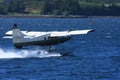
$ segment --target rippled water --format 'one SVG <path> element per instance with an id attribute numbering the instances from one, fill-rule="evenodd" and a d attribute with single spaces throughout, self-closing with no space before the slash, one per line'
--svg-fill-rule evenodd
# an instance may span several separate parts
<path id="1" fill-rule="evenodd" d="M 0 71 L 0 80 L 25 80 L 29 79 L 30 80 L 41 80 L 39 79 L 46 80 L 119 80 L 120 78 L 120 18 L 0 18 Z M 46 51 L 47 47 L 38 46 L 26 47 L 25 48 L 21 50 L 14 48 L 14 47 L 11 40 L 3 39 L 1 38 L 3 37 L 5 32 L 11 29 L 14 23 L 18 24 L 21 30 L 46 31 L 51 31 L 55 30 L 60 31 L 67 30 L 88 29 L 95 29 L 96 31 L 92 33 L 85 35 L 74 36 L 71 40 L 62 44 L 56 45 L 55 46 L 56 49 L 60 49 L 53 52 L 50 52 Z M 90 26 L 89 23 L 92 19 L 94 23 Z M 64 54 L 68 54 L 66 55 L 62 56 L 61 53 Z M 39 55 L 36 53 L 40 52 L 40 54 Z"/>

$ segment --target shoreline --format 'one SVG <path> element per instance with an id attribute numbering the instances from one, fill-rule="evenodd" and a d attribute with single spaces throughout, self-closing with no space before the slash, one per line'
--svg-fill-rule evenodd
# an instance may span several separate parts
<path id="1" fill-rule="evenodd" d="M 20 14 L 18 15 L 0 15 L 0 18 L 100 18 L 104 17 L 107 18 L 111 18 L 116 17 L 114 18 L 119 18 L 120 16 L 86 16 L 82 15 L 84 16 L 74 15 L 65 16 L 63 15 L 33 15 L 29 14 L 25 15 Z"/>

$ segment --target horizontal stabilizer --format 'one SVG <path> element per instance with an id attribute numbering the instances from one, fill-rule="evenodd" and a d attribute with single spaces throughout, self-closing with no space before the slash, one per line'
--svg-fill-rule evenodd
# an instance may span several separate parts
<path id="1" fill-rule="evenodd" d="M 2 38 L 5 38 L 10 39 L 14 37 L 12 36 L 5 36 Z"/>
<path id="2" fill-rule="evenodd" d="M 8 35 L 12 35 L 12 30 L 8 31 L 4 34 Z M 26 34 L 28 32 L 26 31 L 20 31 L 24 34 Z"/>

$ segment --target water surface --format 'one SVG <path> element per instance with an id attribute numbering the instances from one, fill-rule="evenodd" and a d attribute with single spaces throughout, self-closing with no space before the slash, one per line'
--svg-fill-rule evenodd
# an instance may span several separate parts
<path id="1" fill-rule="evenodd" d="M 120 18 L 0 18 L 0 66 L 0 80 L 41 80 L 39 79 L 46 80 L 119 80 L 120 78 Z M 6 31 L 11 30 L 14 23 L 18 24 L 21 30 L 46 31 L 63 31 L 67 30 L 88 29 L 95 29 L 96 31 L 92 33 L 85 35 L 81 35 L 75 36 L 69 41 L 59 45 L 56 45 L 55 48 L 58 48 L 63 53 L 67 53 L 70 55 L 61 56 L 59 50 L 58 52 L 56 51 L 52 53 L 45 51 L 46 47 L 39 46 L 35 47 L 25 47 L 25 48 L 21 50 L 15 49 L 12 43 L 12 40 L 2 39 L 3 36 Z M 42 55 L 38 56 L 35 54 L 39 51 L 41 51 Z M 93 20 L 94 23 L 92 25 L 88 25 L 90 20 Z"/>

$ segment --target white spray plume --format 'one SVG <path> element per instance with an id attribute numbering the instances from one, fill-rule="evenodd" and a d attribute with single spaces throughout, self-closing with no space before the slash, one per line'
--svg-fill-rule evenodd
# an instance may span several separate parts
<path id="1" fill-rule="evenodd" d="M 49 51 L 34 49 L 36 50 L 16 50 L 12 49 L 14 50 L 9 49 L 11 50 L 6 50 L 0 49 L 0 59 L 9 58 L 24 58 L 35 57 L 39 58 L 52 57 L 57 57 L 61 56 L 59 53 L 55 52 L 47 52 Z"/>

